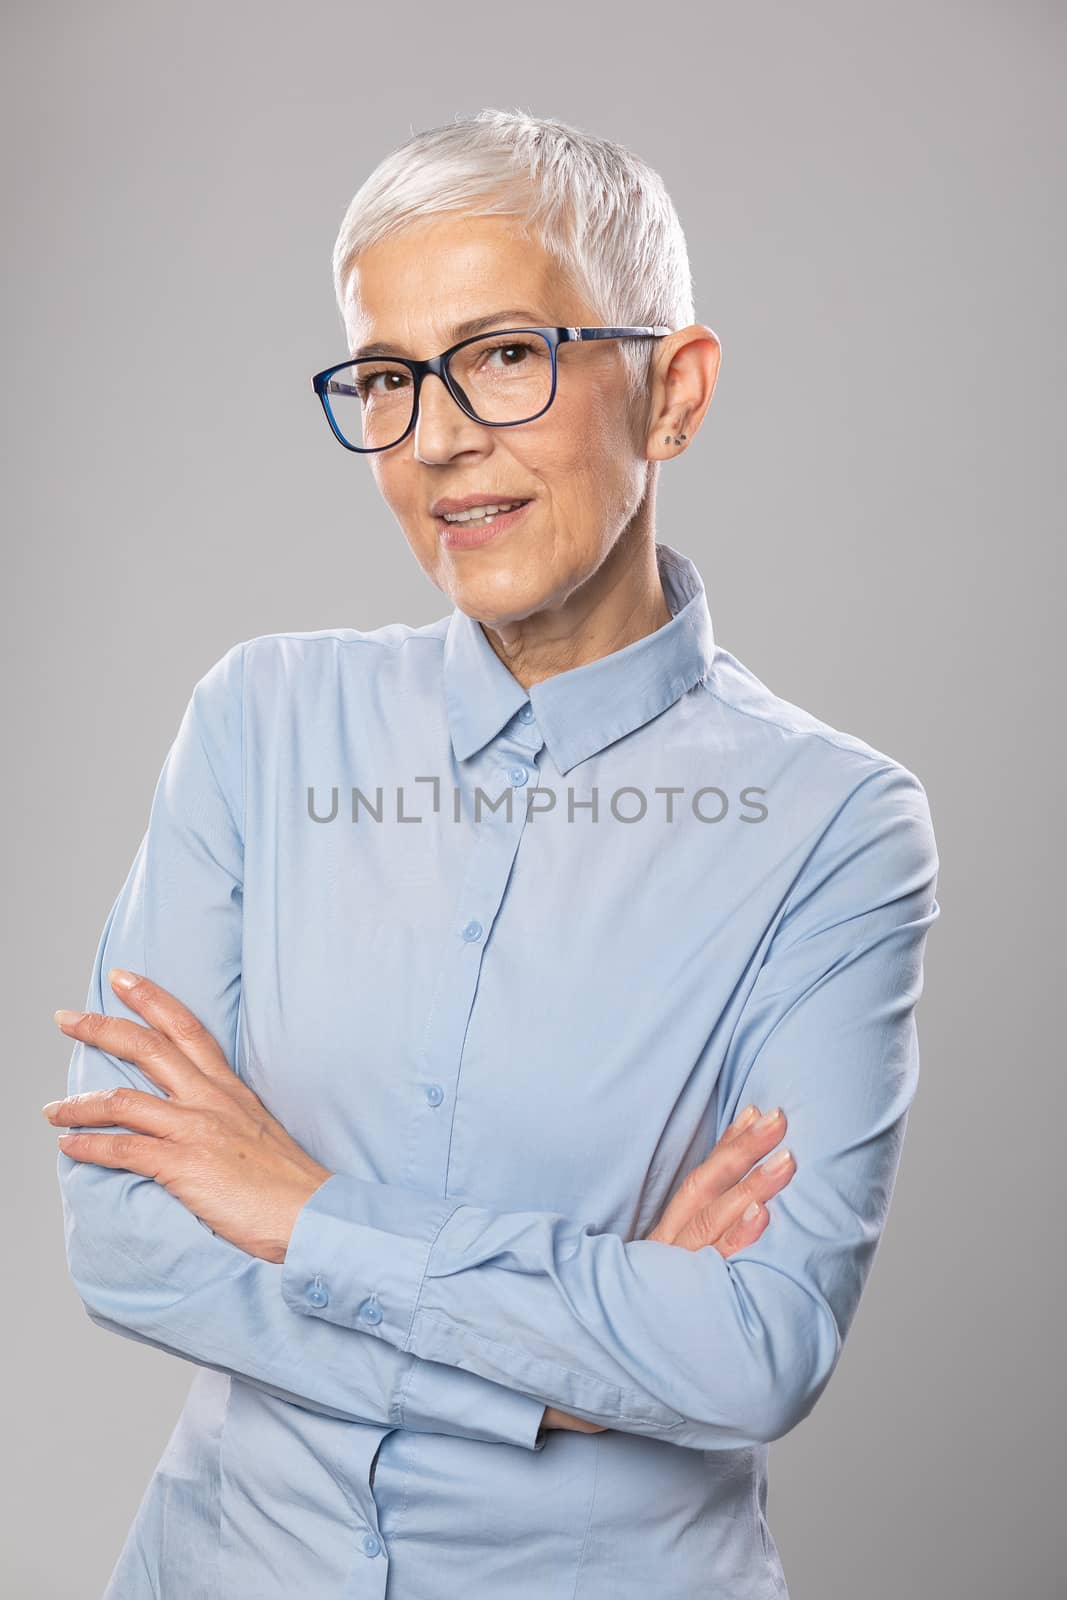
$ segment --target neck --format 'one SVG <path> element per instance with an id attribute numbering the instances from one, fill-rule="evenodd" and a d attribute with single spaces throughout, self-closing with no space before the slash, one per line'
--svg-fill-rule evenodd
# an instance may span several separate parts
<path id="1" fill-rule="evenodd" d="M 672 619 L 657 569 L 654 530 L 640 527 L 636 518 L 593 574 L 560 602 L 498 629 L 481 624 L 491 646 L 525 690 L 547 678 L 608 655 L 659 629 Z"/>

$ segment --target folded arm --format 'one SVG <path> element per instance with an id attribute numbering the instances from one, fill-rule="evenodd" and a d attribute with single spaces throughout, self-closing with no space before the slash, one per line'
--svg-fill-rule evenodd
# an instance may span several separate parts
<path id="1" fill-rule="evenodd" d="M 98 1325 L 201 1365 L 221 1370 L 305 1408 L 358 1422 L 540 1448 L 544 1401 L 474 1373 L 400 1351 L 355 1329 L 297 1316 L 281 1292 L 282 1266 L 250 1255 L 213 1233 L 175 1197 L 152 1179 L 75 1159 L 57 1154 L 68 1268 L 88 1314 Z M 155 789 L 147 829 L 101 935 L 87 993 L 85 1009 L 141 1021 L 113 992 L 105 974 L 115 965 L 145 974 L 179 997 L 204 1023 L 234 1067 L 241 982 L 243 851 L 242 688 L 244 646 L 236 645 L 215 663 L 194 689 Z M 159 1088 L 132 1063 L 79 1040 L 70 1061 L 67 1094 L 124 1085 L 159 1094 Z"/>
<path id="2" fill-rule="evenodd" d="M 914 1008 L 920 996 L 925 935 L 940 911 L 935 898 L 937 855 L 926 796 L 917 779 L 900 766 L 872 766 L 831 820 L 806 861 L 740 1018 L 724 1064 L 721 1104 L 783 1105 L 797 1169 L 759 1240 L 728 1260 L 713 1248 L 690 1251 L 647 1239 L 630 1241 L 554 1211 L 501 1212 L 476 1203 L 334 1173 L 300 1210 L 283 1265 L 282 1290 L 289 1306 L 312 1322 L 365 1330 L 379 1342 L 528 1393 L 592 1422 L 701 1449 L 736 1449 L 783 1436 L 810 1412 L 836 1365 L 886 1219 L 919 1068 Z"/>

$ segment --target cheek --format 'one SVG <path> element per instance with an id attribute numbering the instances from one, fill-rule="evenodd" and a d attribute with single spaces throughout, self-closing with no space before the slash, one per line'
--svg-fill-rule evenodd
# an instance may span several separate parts
<path id="1" fill-rule="evenodd" d="M 378 491 L 387 504 L 399 511 L 403 507 L 405 491 L 403 475 L 398 469 L 399 463 L 395 453 L 384 452 L 379 455 L 372 455 L 367 458 L 373 480 Z"/>
<path id="2" fill-rule="evenodd" d="M 516 429 L 512 447 L 516 459 L 522 461 L 528 471 L 541 479 L 554 502 L 572 506 L 618 474 L 627 447 L 612 403 L 592 385 L 579 392 L 559 390 L 552 407 L 543 419 L 527 429 Z"/>
<path id="3" fill-rule="evenodd" d="M 421 525 L 430 520 L 425 516 L 419 517 L 430 497 L 424 485 L 420 487 L 416 473 L 412 471 L 401 455 L 384 452 L 381 457 L 372 460 L 371 471 L 379 494 L 410 537 L 425 538 L 425 528 Z"/>
<path id="4" fill-rule="evenodd" d="M 591 383 L 580 394 L 558 399 L 553 409 L 559 408 L 552 448 L 556 490 L 572 506 L 577 500 L 611 506 L 629 482 L 634 451 L 625 416 L 621 412 L 615 391 Z"/>
<path id="5" fill-rule="evenodd" d="M 412 474 L 404 470 L 404 463 L 399 458 L 388 461 L 384 459 L 372 462 L 371 471 L 378 492 L 400 528 L 420 565 L 431 577 L 440 558 L 436 529 L 427 509 L 430 496 L 429 490 L 425 488 L 421 491 Z"/>

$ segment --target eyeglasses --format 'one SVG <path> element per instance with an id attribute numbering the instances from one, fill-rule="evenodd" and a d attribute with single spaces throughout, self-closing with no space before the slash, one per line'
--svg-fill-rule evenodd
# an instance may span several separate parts
<path id="1" fill-rule="evenodd" d="M 509 427 L 534 420 L 548 409 L 557 394 L 557 348 L 564 343 L 607 339 L 662 338 L 673 330 L 653 327 L 571 327 L 509 328 L 465 339 L 435 357 L 419 360 L 401 357 L 367 357 L 336 364 L 313 376 L 312 383 L 335 437 L 350 451 L 370 453 L 394 447 L 409 435 L 417 420 L 421 385 L 429 373 L 440 379 L 464 413 L 476 422 L 489 427 Z"/>

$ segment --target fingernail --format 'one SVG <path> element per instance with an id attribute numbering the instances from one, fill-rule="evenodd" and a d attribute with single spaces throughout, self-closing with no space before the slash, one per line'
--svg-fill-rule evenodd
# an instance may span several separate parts
<path id="1" fill-rule="evenodd" d="M 62 1026 L 67 1025 L 72 1025 L 81 1020 L 87 1013 L 61 1008 L 54 1011 L 54 1019 L 58 1025 Z"/>
<path id="2" fill-rule="evenodd" d="M 42 1112 L 45 1116 L 50 1118 L 53 1113 L 61 1103 L 58 1099 L 45 1104 L 42 1108 Z"/>
<path id="3" fill-rule="evenodd" d="M 775 1107 L 764 1114 L 755 1125 L 757 1131 L 761 1131 L 773 1125 L 777 1120 L 780 1114 L 781 1108 Z"/>
<path id="4" fill-rule="evenodd" d="M 790 1162 L 792 1158 L 791 1153 L 788 1149 L 782 1149 L 777 1152 L 764 1164 L 766 1172 L 777 1172 Z"/>
<path id="5" fill-rule="evenodd" d="M 130 989 L 137 981 L 137 976 L 131 972 L 124 969 L 113 968 L 109 970 L 109 979 L 113 985 L 123 989 Z"/>
<path id="6" fill-rule="evenodd" d="M 758 1108 L 754 1105 L 749 1105 L 737 1117 L 734 1124 L 734 1131 L 741 1131 L 749 1125 L 756 1115 Z"/>
<path id="7" fill-rule="evenodd" d="M 756 1218 L 760 1210 L 760 1206 L 759 1202 L 752 1201 L 746 1208 L 742 1214 L 742 1220 L 745 1222 L 750 1222 Z"/>

